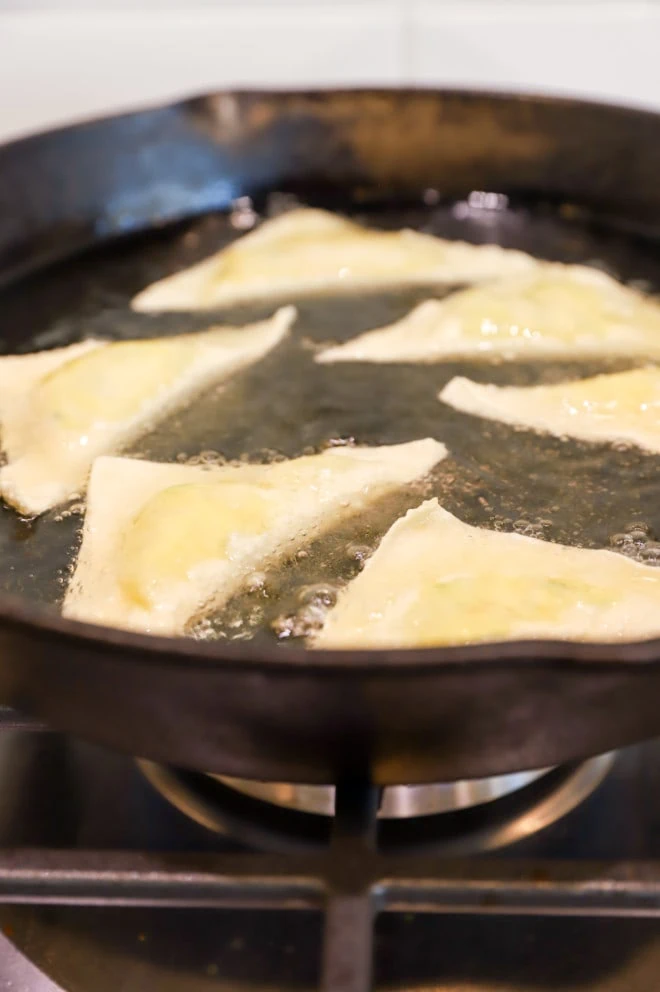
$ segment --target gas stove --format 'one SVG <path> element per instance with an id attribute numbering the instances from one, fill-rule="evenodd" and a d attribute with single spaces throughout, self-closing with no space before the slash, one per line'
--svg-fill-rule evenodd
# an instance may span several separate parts
<path id="1" fill-rule="evenodd" d="M 660 964 L 660 742 L 653 742 L 574 766 L 474 783 L 379 791 L 364 782 L 343 782 L 335 791 L 233 781 L 140 762 L 52 732 L 7 710 L 0 713 L 0 989 L 23 992 L 180 992 L 270 988 L 362 992 L 374 988 L 517 992 L 561 988 L 635 992 L 656 989 Z"/>

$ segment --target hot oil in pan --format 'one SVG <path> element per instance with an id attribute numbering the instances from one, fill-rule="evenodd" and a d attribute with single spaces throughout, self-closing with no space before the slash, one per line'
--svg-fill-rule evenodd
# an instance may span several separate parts
<path id="1" fill-rule="evenodd" d="M 143 439 L 130 453 L 160 460 L 268 460 L 318 451 L 329 443 L 392 444 L 429 436 L 445 442 L 451 454 L 426 480 L 382 499 L 368 515 L 348 521 L 252 581 L 251 587 L 218 614 L 198 622 L 193 633 L 206 638 L 296 640 L 318 624 L 343 583 L 355 575 L 388 527 L 407 509 L 436 494 L 445 507 L 467 522 L 585 547 L 615 547 L 652 565 L 660 556 L 660 456 L 545 437 L 461 414 L 437 402 L 438 391 L 454 374 L 500 384 L 531 385 L 624 368 L 625 362 L 555 363 L 487 363 L 455 362 L 432 365 L 314 364 L 314 350 L 320 343 L 339 341 L 401 317 L 418 302 L 440 292 L 418 290 L 296 301 L 300 313 L 290 339 L 251 369 L 209 393 Z M 95 334 L 123 338 L 201 329 L 217 318 L 240 324 L 272 312 L 272 305 L 201 314 L 154 317 L 132 313 L 126 304 L 137 288 L 216 249 L 235 233 L 225 218 L 211 217 L 194 222 L 189 229 L 127 243 L 66 265 L 3 293 L 2 306 L 6 351 L 30 351 Z M 653 242 L 590 226 L 548 210 L 473 210 L 462 206 L 380 214 L 369 219 L 392 227 L 413 226 L 475 241 L 492 240 L 561 261 L 603 260 L 620 278 L 646 280 L 652 288 L 660 247 Z M 82 506 L 74 504 L 29 523 L 4 506 L 0 511 L 0 579 L 3 590 L 55 606 L 61 599 L 80 536 Z"/>

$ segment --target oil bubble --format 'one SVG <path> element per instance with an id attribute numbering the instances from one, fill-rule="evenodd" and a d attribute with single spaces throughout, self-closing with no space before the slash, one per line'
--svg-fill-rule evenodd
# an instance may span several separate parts
<path id="1" fill-rule="evenodd" d="M 325 446 L 326 448 L 341 447 L 346 447 L 344 446 L 353 447 L 356 443 L 355 438 L 350 435 L 345 436 L 335 437 L 330 438 Z"/>
<path id="2" fill-rule="evenodd" d="M 644 522 L 635 521 L 626 526 L 625 530 L 632 536 L 634 535 L 634 539 L 639 539 L 640 535 L 645 538 L 652 535 L 652 528 Z"/>
<path id="3" fill-rule="evenodd" d="M 185 464 L 192 467 L 220 467 L 227 464 L 227 459 L 219 452 L 211 450 L 204 450 L 197 454 L 189 457 L 185 460 Z"/>
<path id="4" fill-rule="evenodd" d="M 363 565 L 373 552 L 373 550 L 369 545 L 363 544 L 349 544 L 346 549 L 349 558 Z"/>
<path id="5" fill-rule="evenodd" d="M 271 624 L 271 629 L 275 635 L 279 640 L 296 639 L 304 638 L 312 634 L 322 626 L 322 619 L 306 612 L 278 616 Z"/>
<path id="6" fill-rule="evenodd" d="M 251 593 L 263 591 L 265 589 L 266 581 L 266 574 L 263 572 L 254 572 L 247 578 L 246 585 L 247 591 Z"/>
<path id="7" fill-rule="evenodd" d="M 335 605 L 337 597 L 337 588 L 330 584 L 319 583 L 311 585 L 303 586 L 298 593 L 298 599 L 303 604 L 315 605 L 327 607 L 331 607 Z"/>

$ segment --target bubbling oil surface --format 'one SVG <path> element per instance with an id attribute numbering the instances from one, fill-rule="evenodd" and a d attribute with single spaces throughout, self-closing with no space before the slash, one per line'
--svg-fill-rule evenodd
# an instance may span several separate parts
<path id="1" fill-rule="evenodd" d="M 254 576 L 243 591 L 218 614 L 200 618 L 190 631 L 195 637 L 226 640 L 259 639 L 269 644 L 299 642 L 322 623 L 340 588 L 359 572 L 387 529 L 406 510 L 435 495 L 446 508 L 468 523 L 582 547 L 609 547 L 649 565 L 660 564 L 660 457 L 619 446 L 593 445 L 541 435 L 459 413 L 437 401 L 437 394 L 454 375 L 510 386 L 548 383 L 631 367 L 633 361 L 545 362 L 445 362 L 432 365 L 314 364 L 314 350 L 401 318 L 419 301 L 445 293 L 432 288 L 294 301 L 300 314 L 289 338 L 266 358 L 156 427 L 126 454 L 160 460 L 209 465 L 238 461 L 268 461 L 320 451 L 329 444 L 394 444 L 429 436 L 445 442 L 451 454 L 425 480 L 381 498 L 369 513 L 343 522 L 311 544 L 303 543 L 295 555 Z M 122 339 L 201 330 L 213 322 L 245 323 L 272 313 L 275 304 L 213 312 L 155 316 L 132 313 L 128 300 L 144 285 L 221 247 L 243 230 L 244 210 L 229 218 L 210 216 L 147 241 L 125 242 L 81 261 L 60 266 L 2 294 L 4 351 L 30 351 L 63 344 L 91 335 Z M 368 219 L 389 227 L 411 226 L 473 241 L 494 241 L 554 260 L 598 263 L 626 281 L 634 280 L 655 291 L 660 246 L 650 240 L 617 233 L 553 210 L 482 210 L 462 205 L 392 211 Z M 0 589 L 57 608 L 76 556 L 82 524 L 80 499 L 34 521 L 24 521 L 6 507 L 0 507 Z"/>

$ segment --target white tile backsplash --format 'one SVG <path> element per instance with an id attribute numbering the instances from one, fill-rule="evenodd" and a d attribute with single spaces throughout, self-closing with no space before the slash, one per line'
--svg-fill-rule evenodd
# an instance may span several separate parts
<path id="1" fill-rule="evenodd" d="M 660 33 L 660 0 L 143 0 L 139 4 L 121 0 L 0 0 L 0 140 L 85 117 L 172 99 L 202 91 L 235 86 L 444 85 L 566 93 L 660 108 L 660 63 L 655 54 Z"/>
<path id="2" fill-rule="evenodd" d="M 126 10 L 89 12 L 55 11 L 8 12 L 0 15 L 0 93 L 15 95 L 0 105 L 0 135 L 8 136 L 108 111 L 120 110 L 227 86 L 300 87 L 379 84 L 396 85 L 401 79 L 399 3 L 381 0 L 375 17 L 373 0 L 352 2 L 348 19 L 345 8 L 331 4 L 301 6 L 296 2 L 274 4 L 254 1 L 245 6 L 227 5 L 213 9 L 144 11 Z"/>
<path id="3" fill-rule="evenodd" d="M 621 3 L 596 3 L 592 0 L 581 0 L 565 7 L 550 3 L 496 3 L 490 0 L 438 4 L 432 0 L 412 0 L 408 35 L 407 80 L 414 84 L 522 90 L 579 96 L 660 109 L 660 60 L 657 55 L 660 36 L 660 5 L 653 0 L 631 0 Z"/>
<path id="4" fill-rule="evenodd" d="M 138 0 L 62 0 L 0 0 L 0 10 L 32 11 L 49 10 L 72 10 L 81 12 L 127 10 L 139 13 L 161 9 L 170 10 L 175 9 L 193 12 L 202 8 L 224 8 L 231 7 L 241 9 L 249 5 L 256 6 L 268 6 L 275 8 L 282 6 L 282 0 Z M 326 0 L 286 0 L 286 6 L 295 5 L 299 7 L 317 8 L 329 6 Z M 356 0 L 334 0 L 333 6 L 341 5 L 350 7 L 355 5 Z M 388 0 L 359 0 L 359 4 L 367 2 L 373 5 L 387 5 Z"/>

